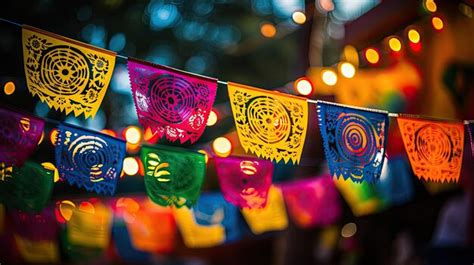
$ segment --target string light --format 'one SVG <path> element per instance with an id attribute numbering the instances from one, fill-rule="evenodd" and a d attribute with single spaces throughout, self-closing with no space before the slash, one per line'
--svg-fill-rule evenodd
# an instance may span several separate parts
<path id="1" fill-rule="evenodd" d="M 4 93 L 7 95 L 12 95 L 15 91 L 15 84 L 12 82 L 11 81 L 7 82 L 4 86 Z"/>
<path id="2" fill-rule="evenodd" d="M 74 210 L 76 206 L 75 205 L 72 201 L 68 200 L 64 200 L 56 203 L 57 207 L 56 206 L 55 212 L 56 218 L 59 222 L 64 223 L 67 221 L 69 221 L 72 216 Z"/>
<path id="3" fill-rule="evenodd" d="M 437 11 L 437 6 L 435 2 L 433 1 L 435 0 L 425 0 L 424 5 L 425 9 L 430 12 L 433 13 Z"/>
<path id="4" fill-rule="evenodd" d="M 435 30 L 440 31 L 444 28 L 444 24 L 442 19 L 439 17 L 436 16 L 431 19 L 432 25 Z"/>
<path id="5" fill-rule="evenodd" d="M 337 74 L 332 69 L 322 70 L 322 81 L 327 85 L 332 86 L 336 84 L 337 82 Z"/>
<path id="6" fill-rule="evenodd" d="M 303 12 L 299 11 L 295 11 L 292 15 L 292 17 L 293 21 L 297 24 L 301 24 L 300 25 L 305 23 L 306 21 L 306 16 Z"/>
<path id="7" fill-rule="evenodd" d="M 208 163 L 209 155 L 207 151 L 203 149 L 199 149 L 201 150 L 198 150 L 198 152 L 204 154 L 205 156 L 205 160 L 206 164 Z"/>
<path id="8" fill-rule="evenodd" d="M 313 89 L 312 83 L 305 77 L 304 77 L 297 79 L 294 83 L 294 87 L 297 93 L 304 96 L 310 95 L 312 93 Z"/>
<path id="9" fill-rule="evenodd" d="M 95 207 L 91 202 L 83 201 L 79 206 L 79 210 L 80 210 L 87 213 L 94 214 L 95 212 Z"/>
<path id="10" fill-rule="evenodd" d="M 232 148 L 232 144 L 229 139 L 228 139 L 225 137 L 218 137 L 213 141 L 212 146 L 214 152 L 217 156 L 222 157 L 226 157 L 230 155 Z"/>
<path id="11" fill-rule="evenodd" d="M 402 46 L 401 41 L 396 37 L 391 37 L 388 43 L 391 50 L 395 52 L 399 52 L 401 50 Z"/>
<path id="12" fill-rule="evenodd" d="M 353 78 L 355 75 L 356 70 L 354 66 L 354 65 L 348 62 L 344 62 L 340 64 L 340 71 L 343 76 L 347 78 Z"/>
<path id="13" fill-rule="evenodd" d="M 376 64 L 378 63 L 380 59 L 380 55 L 379 55 L 378 51 L 373 48 L 368 48 L 365 52 L 365 56 L 367 61 L 372 64 Z"/>
<path id="14" fill-rule="evenodd" d="M 117 137 L 117 133 L 115 131 L 108 129 L 104 129 L 100 131 L 102 132 L 100 133 L 103 133 L 113 137 Z"/>
<path id="15" fill-rule="evenodd" d="M 351 237 L 355 235 L 357 231 L 357 227 L 356 224 L 351 222 L 344 225 L 341 231 L 341 236 L 347 238 Z"/>
<path id="16" fill-rule="evenodd" d="M 209 126 L 212 126 L 216 124 L 218 120 L 218 117 L 215 111 L 214 110 L 210 110 L 212 111 L 210 112 L 208 117 L 207 124 L 205 125 Z"/>
<path id="17" fill-rule="evenodd" d="M 56 140 L 58 136 L 58 132 L 59 133 L 57 129 L 52 129 L 49 136 L 51 142 L 53 146 L 56 145 Z"/>
<path id="18" fill-rule="evenodd" d="M 133 176 L 137 174 L 139 170 L 139 166 L 137 161 L 135 158 L 131 157 L 126 157 L 123 161 L 123 170 L 125 174 L 129 176 Z"/>
<path id="19" fill-rule="evenodd" d="M 418 31 L 414 29 L 410 29 L 408 32 L 408 37 L 410 41 L 410 42 L 415 43 L 415 44 L 420 42 L 420 35 Z"/>
<path id="20" fill-rule="evenodd" d="M 125 138 L 127 142 L 133 145 L 135 145 L 141 142 L 142 136 L 142 134 L 141 129 L 135 126 L 128 126 L 125 130 Z"/>
<path id="21" fill-rule="evenodd" d="M 270 23 L 265 23 L 261 25 L 260 31 L 263 36 L 268 38 L 272 38 L 275 37 L 277 31 L 275 27 L 275 26 Z"/>

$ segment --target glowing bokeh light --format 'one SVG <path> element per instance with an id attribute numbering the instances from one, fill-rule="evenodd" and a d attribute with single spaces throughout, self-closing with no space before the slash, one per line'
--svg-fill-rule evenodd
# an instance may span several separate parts
<path id="1" fill-rule="evenodd" d="M 292 14 L 292 19 L 296 24 L 300 24 L 300 25 L 305 23 L 306 21 L 306 16 L 303 12 L 299 11 L 297 11 Z"/>
<path id="2" fill-rule="evenodd" d="M 326 70 L 323 70 L 322 73 L 322 81 L 327 85 L 332 86 L 336 84 L 338 79 L 337 75 L 334 70 L 330 69 Z"/>
<path id="3" fill-rule="evenodd" d="M 312 83 L 305 77 L 303 77 L 298 79 L 294 82 L 294 86 L 297 93 L 304 96 L 310 95 L 312 93 L 313 89 Z"/>
<path id="4" fill-rule="evenodd" d="M 201 150 L 198 150 L 198 152 L 204 154 L 205 156 L 205 160 L 206 164 L 208 163 L 209 155 L 207 151 L 203 149 L 199 149 Z"/>
<path id="5" fill-rule="evenodd" d="M 90 202 L 84 201 L 80 203 L 79 208 L 80 211 L 85 212 L 90 214 L 94 214 L 95 212 L 95 206 Z"/>
<path id="6" fill-rule="evenodd" d="M 212 126 L 216 124 L 218 120 L 218 117 L 215 111 L 213 110 L 211 110 L 210 114 L 209 112 L 209 116 L 207 122 L 206 126 L 207 125 L 208 126 Z"/>
<path id="7" fill-rule="evenodd" d="M 376 64 L 378 63 L 380 59 L 380 55 L 379 55 L 378 51 L 373 48 L 368 48 L 365 52 L 365 56 L 367 61 L 372 64 Z"/>
<path id="8" fill-rule="evenodd" d="M 431 19 L 432 25 L 435 30 L 440 31 L 444 28 L 444 24 L 442 19 L 440 17 L 436 17 L 436 16 Z"/>
<path id="9" fill-rule="evenodd" d="M 58 132 L 59 133 L 57 129 L 52 129 L 49 136 L 50 138 L 51 143 L 52 145 L 56 145 L 56 140 L 58 136 Z"/>
<path id="10" fill-rule="evenodd" d="M 142 137 L 142 134 L 141 129 L 135 126 L 130 126 L 125 129 L 125 138 L 128 143 L 135 145 L 139 143 L 141 141 Z"/>
<path id="11" fill-rule="evenodd" d="M 398 38 L 394 37 L 393 37 L 391 38 L 390 38 L 388 43 L 391 50 L 395 52 L 399 52 L 401 50 L 402 46 L 401 42 Z"/>
<path id="12" fill-rule="evenodd" d="M 414 29 L 410 29 L 408 32 L 408 37 L 410 41 L 410 42 L 415 43 L 419 43 L 420 41 L 420 35 L 418 31 Z"/>
<path id="13" fill-rule="evenodd" d="M 104 129 L 100 131 L 102 132 L 100 133 L 103 133 L 110 136 L 115 137 L 117 137 L 117 133 L 115 131 L 108 129 Z"/>
<path id="14" fill-rule="evenodd" d="M 73 212 L 76 207 L 74 203 L 72 201 L 68 200 L 64 200 L 62 201 L 57 203 L 57 208 L 58 212 L 54 211 L 56 212 L 56 219 L 60 222 L 65 223 L 63 222 L 69 221 L 72 216 Z M 58 213 L 59 211 L 59 215 Z"/>
<path id="15" fill-rule="evenodd" d="M 351 222 L 344 225 L 341 231 L 341 236 L 345 238 L 347 238 L 351 237 L 355 235 L 357 231 L 357 227 L 356 224 Z"/>
<path id="16" fill-rule="evenodd" d="M 212 146 L 214 152 L 217 156 L 222 157 L 226 157 L 230 155 L 232 148 L 232 144 L 229 139 L 228 139 L 225 137 L 218 137 L 213 141 Z"/>
<path id="17" fill-rule="evenodd" d="M 270 23 L 265 23 L 261 25 L 260 31 L 263 36 L 268 38 L 272 38 L 275 37 L 277 31 L 275 27 L 275 26 Z"/>
<path id="18" fill-rule="evenodd" d="M 133 176 L 137 174 L 139 170 L 139 166 L 137 160 L 133 157 L 126 157 L 123 161 L 123 170 L 125 174 L 129 176 Z"/>
<path id="19" fill-rule="evenodd" d="M 7 82 L 4 86 L 4 93 L 7 95 L 12 95 L 15 91 L 15 84 L 12 82 L 11 81 Z"/>
<path id="20" fill-rule="evenodd" d="M 319 6 L 323 11 L 328 12 L 334 10 L 334 4 L 332 0 L 320 0 L 318 1 L 319 5 Z"/>
<path id="21" fill-rule="evenodd" d="M 431 12 L 432 13 L 436 12 L 437 10 L 437 6 L 435 2 L 433 1 L 435 0 L 425 0 L 424 5 L 427 11 Z"/>
<path id="22" fill-rule="evenodd" d="M 342 62 L 340 66 L 340 70 L 342 75 L 347 78 L 353 78 L 355 75 L 356 71 L 355 66 L 348 62 Z"/>

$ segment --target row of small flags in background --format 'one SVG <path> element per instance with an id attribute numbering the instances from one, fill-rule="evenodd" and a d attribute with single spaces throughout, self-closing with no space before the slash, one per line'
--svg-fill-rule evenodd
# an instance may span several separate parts
<path id="1" fill-rule="evenodd" d="M 206 248 L 234 242 L 243 238 L 251 238 L 264 233 L 279 231 L 286 229 L 290 222 L 301 228 L 325 227 L 338 222 L 342 212 L 338 189 L 349 204 L 356 215 L 369 214 L 390 205 L 404 203 L 412 197 L 413 191 L 408 166 L 404 160 L 394 159 L 398 162 L 388 167 L 393 170 L 382 181 L 375 185 L 361 184 L 341 180 L 333 180 L 330 175 L 324 175 L 271 185 L 269 181 L 266 192 L 267 201 L 262 208 L 239 208 L 228 201 L 230 194 L 214 192 L 203 192 L 192 208 L 159 206 L 145 196 L 135 196 L 101 199 L 96 198 L 58 201 L 54 207 L 49 206 L 32 214 L 29 207 L 38 206 L 40 200 L 47 201 L 47 193 L 51 194 L 51 184 L 47 190 L 45 182 L 52 182 L 53 172 L 40 176 L 39 171 L 48 171 L 41 166 L 28 162 L 20 169 L 25 182 L 34 181 L 29 188 L 1 185 L 1 197 L 14 196 L 7 199 L 15 202 L 18 209 L 10 209 L 6 215 L 4 208 L 0 204 L 0 235 L 3 252 L 2 257 L 8 261 L 22 260 L 34 263 L 54 263 L 64 259 L 82 261 L 106 254 L 130 262 L 147 261 L 151 256 L 173 252 L 177 244 L 178 231 L 186 247 L 193 248 Z M 261 200 L 254 200 L 257 205 Z"/>

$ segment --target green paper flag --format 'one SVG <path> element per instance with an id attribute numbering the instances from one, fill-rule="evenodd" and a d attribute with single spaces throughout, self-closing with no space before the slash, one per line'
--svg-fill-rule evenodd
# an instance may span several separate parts
<path id="1" fill-rule="evenodd" d="M 52 192 L 53 184 L 54 171 L 45 169 L 41 165 L 31 161 L 27 161 L 22 167 L 9 167 L 0 162 L 0 202 L 4 204 L 8 207 L 30 212 L 39 212 L 45 207 L 50 198 Z"/>
<path id="2" fill-rule="evenodd" d="M 156 203 L 163 206 L 174 205 L 179 208 L 185 205 L 189 207 L 193 205 L 198 199 L 206 170 L 205 158 L 203 154 L 196 152 L 191 152 L 176 148 L 162 146 L 156 147 L 143 147 L 141 153 L 141 158 L 144 164 L 145 170 L 145 175 L 144 177 L 147 193 L 151 200 Z"/>

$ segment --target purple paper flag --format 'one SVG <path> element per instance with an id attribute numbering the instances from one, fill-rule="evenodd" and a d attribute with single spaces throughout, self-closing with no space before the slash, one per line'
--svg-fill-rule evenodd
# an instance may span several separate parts
<path id="1" fill-rule="evenodd" d="M 21 166 L 32 153 L 35 150 L 43 132 L 44 126 L 44 122 L 42 119 L 29 115 L 15 112 L 6 108 L 0 106 L 0 164 L 3 163 L 8 166 Z"/>
<path id="2" fill-rule="evenodd" d="M 268 192 L 271 185 L 273 170 L 273 165 L 271 161 L 251 158 L 228 157 L 226 158 L 216 158 L 216 169 L 220 185 L 224 198 L 231 203 L 241 208 L 264 208 L 267 202 Z"/>
<path id="3" fill-rule="evenodd" d="M 183 73 L 178 70 L 133 59 L 128 59 L 128 65 L 129 75 L 132 88 L 133 96 L 139 120 L 143 127 L 150 128 L 153 133 L 157 133 L 161 137 L 166 136 L 167 140 L 174 141 L 179 139 L 182 144 L 188 140 L 192 143 L 198 140 L 205 128 L 215 98 L 217 86 L 217 80 L 211 78 Z"/>
<path id="4" fill-rule="evenodd" d="M 319 225 L 328 225 L 337 221 L 341 214 L 341 208 L 338 193 L 332 179 L 328 174 L 317 178 L 305 179 L 295 181 L 281 185 L 282 190 L 289 214 L 293 221 L 299 226 L 303 228 L 313 227 Z"/>

